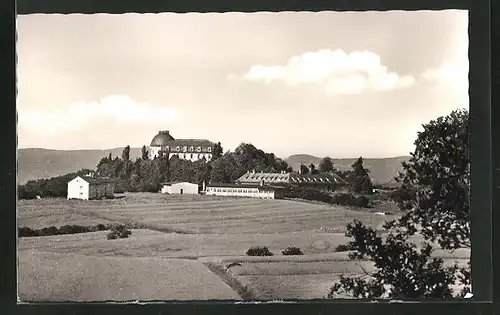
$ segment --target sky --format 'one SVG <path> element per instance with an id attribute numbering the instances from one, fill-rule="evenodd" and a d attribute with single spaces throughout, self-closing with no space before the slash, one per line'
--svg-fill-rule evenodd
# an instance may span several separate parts
<path id="1" fill-rule="evenodd" d="M 468 85 L 468 11 L 444 11 L 224 13 L 85 15 L 27 15 L 18 17 L 18 99 L 18 148 L 79 149 L 107 149 L 126 146 L 137 147 L 148 145 L 159 130 L 169 130 L 173 137 L 205 139 L 222 143 L 225 150 L 232 150 L 243 141 L 284 158 L 293 154 L 309 154 L 321 157 L 391 157 L 409 154 L 422 124 L 459 108 L 469 108 Z"/>

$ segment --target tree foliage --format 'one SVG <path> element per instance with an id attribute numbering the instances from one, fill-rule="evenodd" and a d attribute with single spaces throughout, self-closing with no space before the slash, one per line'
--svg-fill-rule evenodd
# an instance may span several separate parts
<path id="1" fill-rule="evenodd" d="M 219 158 L 223 155 L 223 148 L 220 142 L 218 142 L 214 147 L 213 151 L 212 160 L 215 160 Z"/>
<path id="2" fill-rule="evenodd" d="M 316 168 L 315 164 L 313 163 L 312 162 L 309 166 L 310 173 L 314 175 L 315 174 L 319 174 L 319 172 Z"/>
<path id="3" fill-rule="evenodd" d="M 147 160 L 148 158 L 148 151 L 145 145 L 144 144 L 141 150 L 141 156 L 142 160 Z"/>
<path id="4" fill-rule="evenodd" d="M 125 161 L 129 161 L 130 159 L 130 146 L 128 145 L 123 149 L 122 154 L 122 159 Z"/>
<path id="5" fill-rule="evenodd" d="M 220 157 L 207 162 L 204 158 L 193 162 L 188 160 L 181 159 L 176 156 L 169 158 L 166 151 L 152 160 L 148 158 L 148 153 L 145 146 L 142 147 L 142 158 L 138 158 L 134 161 L 130 160 L 130 146 L 126 146 L 123 151 L 121 157 L 112 157 L 111 154 L 100 159 L 95 172 L 97 177 L 105 177 L 113 179 L 115 183 L 115 192 L 119 193 L 127 191 L 135 192 L 140 191 L 159 192 L 161 182 L 172 181 L 185 181 L 199 184 L 220 183 L 232 183 L 249 170 L 253 169 L 257 171 L 271 172 L 292 171 L 287 163 L 272 153 L 267 153 L 250 144 L 243 143 L 233 152 L 227 152 Z M 68 174 L 54 178 L 28 182 L 26 185 L 19 186 L 19 198 L 23 199 L 40 197 L 67 197 L 67 183 L 77 175 L 84 175 L 92 170 L 83 170 L 78 172 Z M 219 142 L 218 147 L 223 150 Z"/>
<path id="6" fill-rule="evenodd" d="M 309 168 L 305 165 L 301 164 L 300 167 L 300 174 L 304 174 L 304 175 L 309 173 Z"/>
<path id="7" fill-rule="evenodd" d="M 352 171 L 349 175 L 349 181 L 351 185 L 353 190 L 357 193 L 368 194 L 373 194 L 373 186 L 371 180 L 369 176 L 369 170 L 363 167 L 363 158 L 359 157 L 352 165 Z"/>
<path id="8" fill-rule="evenodd" d="M 403 171 L 398 177 L 402 191 L 408 192 L 399 201 L 399 207 L 406 211 L 401 218 L 388 222 L 384 225 L 385 235 L 380 235 L 374 230 L 357 221 L 347 225 L 346 235 L 352 239 L 348 245 L 351 251 L 350 258 L 354 260 L 367 259 L 375 265 L 375 272 L 361 276 L 350 277 L 344 276 L 331 289 L 327 297 L 333 297 L 344 294 L 356 297 L 373 298 L 443 298 L 455 296 L 451 286 L 458 284 L 462 286 L 462 291 L 457 296 L 463 296 L 470 291 L 470 262 L 467 267 L 455 265 L 445 267 L 442 259 L 431 257 L 433 249 L 437 247 L 449 250 L 460 248 L 470 248 L 469 183 L 470 166 L 468 151 L 468 111 L 458 110 L 423 125 L 423 131 L 418 133 L 414 151 L 409 161 L 403 164 Z M 408 238 L 419 234 L 423 240 L 421 244 L 417 244 Z"/>
<path id="9" fill-rule="evenodd" d="M 319 171 L 323 173 L 329 173 L 334 171 L 334 168 L 332 159 L 330 157 L 326 157 L 322 159 L 319 165 Z"/>
<path id="10" fill-rule="evenodd" d="M 193 161 L 182 159 L 176 156 L 168 157 L 168 152 L 160 152 L 159 156 L 152 160 L 148 159 L 144 145 L 143 150 L 143 159 L 138 159 L 134 162 L 124 159 L 125 151 L 121 158 L 111 159 L 107 157 L 102 158 L 98 165 L 97 170 L 99 175 L 115 178 L 120 191 L 158 191 L 161 182 L 170 181 L 185 181 L 199 184 L 220 183 L 231 183 L 251 169 L 268 172 L 277 172 L 290 170 L 288 164 L 281 159 L 276 157 L 273 153 L 266 153 L 250 144 L 242 143 L 232 152 L 227 152 L 218 158 L 208 161 L 204 159 Z M 222 149 L 219 142 L 218 147 Z"/>

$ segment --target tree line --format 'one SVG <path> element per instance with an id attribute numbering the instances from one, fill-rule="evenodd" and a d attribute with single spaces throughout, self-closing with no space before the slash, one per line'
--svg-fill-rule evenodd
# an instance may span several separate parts
<path id="1" fill-rule="evenodd" d="M 258 171 L 270 172 L 293 171 L 286 162 L 272 153 L 267 153 L 248 143 L 242 143 L 233 151 L 224 152 L 220 142 L 214 147 L 212 160 L 208 161 L 204 159 L 196 161 L 183 160 L 176 156 L 169 158 L 165 152 L 160 152 L 159 156 L 151 160 L 147 148 L 143 145 L 141 156 L 134 160 L 130 159 L 130 146 L 126 146 L 121 155 L 114 157 L 110 154 L 100 159 L 95 170 L 86 169 L 47 179 L 31 180 L 23 185 L 18 185 L 18 199 L 33 199 L 37 197 L 67 197 L 67 183 L 75 177 L 94 172 L 96 176 L 114 179 L 116 192 L 136 192 L 140 191 L 147 192 L 158 192 L 161 182 L 176 181 L 185 181 L 199 184 L 206 183 L 232 183 L 250 169 Z"/>
<path id="2" fill-rule="evenodd" d="M 38 197 L 65 197 L 67 193 L 67 183 L 76 176 L 82 176 L 94 171 L 96 176 L 114 179 L 116 192 L 157 192 L 162 182 L 186 181 L 199 184 L 206 183 L 232 183 L 249 170 L 254 170 L 258 172 L 289 172 L 293 171 L 286 161 L 278 157 L 273 153 L 268 153 L 248 143 L 242 143 L 233 151 L 224 152 L 220 142 L 215 145 L 213 157 L 209 162 L 204 159 L 195 161 L 185 160 L 175 156 L 169 158 L 165 151 L 153 159 L 149 159 L 149 153 L 145 145 L 143 146 L 141 156 L 134 160 L 130 159 L 130 146 L 126 146 L 123 150 L 121 156 L 114 157 L 110 154 L 102 158 L 98 163 L 95 170 L 86 169 L 47 179 L 32 180 L 23 185 L 18 185 L 18 198 L 23 199 L 33 199 Z M 336 174 L 349 181 L 355 193 L 369 194 L 373 193 L 373 186 L 369 177 L 369 171 L 363 167 L 363 160 L 361 156 L 352 166 L 352 171 L 340 171 L 335 169 L 331 157 L 324 157 L 317 170 L 313 165 L 302 173 L 320 174 L 318 173 Z"/>

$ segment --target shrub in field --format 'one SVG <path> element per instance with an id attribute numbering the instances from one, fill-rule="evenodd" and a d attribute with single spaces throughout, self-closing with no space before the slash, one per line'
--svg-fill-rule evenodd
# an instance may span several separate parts
<path id="1" fill-rule="evenodd" d="M 320 190 L 308 188 L 294 187 L 289 187 L 285 193 L 285 197 L 290 198 L 295 198 L 328 203 L 332 203 L 332 198 L 328 192 Z"/>
<path id="2" fill-rule="evenodd" d="M 108 240 L 122 238 L 127 238 L 133 233 L 124 225 L 114 225 L 111 227 L 111 231 L 112 232 L 108 233 L 107 238 Z"/>
<path id="3" fill-rule="evenodd" d="M 38 233 L 39 236 L 44 236 L 57 235 L 58 233 L 58 229 L 54 226 L 52 226 L 48 228 L 42 228 Z"/>
<path id="4" fill-rule="evenodd" d="M 59 228 L 52 226 L 47 228 L 37 229 L 33 229 L 26 227 L 22 227 L 18 228 L 18 236 L 21 237 L 51 236 L 56 235 L 76 234 L 81 233 L 94 232 L 107 230 L 111 230 L 111 225 L 97 224 L 99 225 L 93 226 L 64 225 Z"/>
<path id="5" fill-rule="evenodd" d="M 253 246 L 249 248 L 246 253 L 247 256 L 273 256 L 273 255 L 267 247 L 255 246 Z"/>
<path id="6" fill-rule="evenodd" d="M 303 255 L 303 252 L 299 249 L 301 248 L 293 247 L 288 247 L 282 251 L 282 255 Z"/>
<path id="7" fill-rule="evenodd" d="M 347 244 L 341 244 L 339 245 L 335 248 L 336 253 L 337 252 L 343 252 L 348 251 L 350 250 L 350 246 Z"/>
<path id="8" fill-rule="evenodd" d="M 337 194 L 332 197 L 332 202 L 333 204 L 349 206 L 354 206 L 362 208 L 369 208 L 371 207 L 371 203 L 370 199 L 365 196 L 355 196 L 354 194 L 348 193 L 339 193 L 341 194 Z"/>
<path id="9" fill-rule="evenodd" d="M 38 236 L 38 232 L 37 231 L 32 229 L 28 227 L 22 227 L 18 229 L 18 236 L 21 237 L 31 237 Z"/>
<path id="10" fill-rule="evenodd" d="M 60 227 L 58 231 L 58 233 L 51 235 L 62 234 L 73 234 L 84 233 L 89 232 L 90 227 L 85 226 L 71 225 L 65 225 L 61 227 Z"/>

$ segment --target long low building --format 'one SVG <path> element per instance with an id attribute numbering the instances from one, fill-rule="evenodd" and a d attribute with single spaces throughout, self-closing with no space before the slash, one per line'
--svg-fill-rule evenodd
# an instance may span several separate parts
<path id="1" fill-rule="evenodd" d="M 167 182 L 161 184 L 161 193 L 168 194 L 199 194 L 199 185 L 197 184 L 186 182 Z"/>
<path id="2" fill-rule="evenodd" d="M 213 196 L 223 196 L 246 197 L 251 198 L 274 199 L 283 199 L 285 187 L 267 185 L 261 184 L 258 185 L 254 184 L 211 184 L 206 187 L 206 195 Z"/>
<path id="3" fill-rule="evenodd" d="M 283 172 L 279 173 L 267 173 L 261 172 L 249 171 L 236 180 L 236 183 L 243 184 L 257 184 L 263 181 L 269 184 L 274 185 L 287 186 L 318 187 L 325 189 L 334 189 L 347 184 L 346 180 L 335 174 L 301 174 L 292 172 L 288 173 Z"/>

